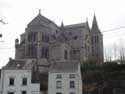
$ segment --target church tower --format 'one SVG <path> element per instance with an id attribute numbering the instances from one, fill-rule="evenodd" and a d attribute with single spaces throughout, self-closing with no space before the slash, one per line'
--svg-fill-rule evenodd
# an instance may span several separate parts
<path id="1" fill-rule="evenodd" d="M 101 33 L 99 28 L 97 22 L 95 14 L 94 14 L 92 26 L 90 34 L 91 34 L 91 46 L 92 52 L 91 50 L 92 53 L 91 60 L 95 62 L 96 63 L 103 63 L 103 37 L 102 33 Z"/>

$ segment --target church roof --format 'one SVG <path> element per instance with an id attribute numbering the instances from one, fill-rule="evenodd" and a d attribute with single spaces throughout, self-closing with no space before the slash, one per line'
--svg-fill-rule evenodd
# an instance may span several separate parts
<path id="1" fill-rule="evenodd" d="M 61 62 L 57 62 L 53 63 L 50 67 L 49 72 L 55 73 L 60 72 L 74 72 L 78 71 L 78 64 L 80 63 L 73 61 L 65 61 Z"/>
<path id="2" fill-rule="evenodd" d="M 47 24 L 51 22 L 50 20 L 43 16 L 39 13 L 28 25 L 29 26 L 34 26 L 43 24 L 43 25 Z"/>
<path id="3" fill-rule="evenodd" d="M 51 23 L 55 25 L 57 27 L 58 27 L 55 23 L 42 15 L 41 15 L 40 11 L 39 14 L 26 26 L 42 26 L 40 25 L 47 26 L 48 28 L 48 24 Z"/>
<path id="4" fill-rule="evenodd" d="M 65 25 L 64 28 L 66 29 L 70 28 L 74 28 L 83 27 L 84 28 L 88 26 L 87 23 L 87 22 L 83 23 L 79 23 L 77 24 Z"/>

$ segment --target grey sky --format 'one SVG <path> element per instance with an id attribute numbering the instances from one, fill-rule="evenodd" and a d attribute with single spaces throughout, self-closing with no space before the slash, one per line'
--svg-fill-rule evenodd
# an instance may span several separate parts
<path id="1" fill-rule="evenodd" d="M 38 14 L 38 10 L 41 9 L 41 14 L 45 16 L 53 21 L 58 25 L 60 25 L 62 20 L 63 20 L 64 24 L 71 24 L 85 22 L 87 17 L 89 22 L 90 28 L 92 21 L 94 12 L 96 15 L 98 24 L 101 31 L 105 31 L 111 29 L 120 27 L 125 26 L 125 1 L 123 0 L 0 0 L 0 18 L 3 19 L 9 24 L 5 25 L 0 24 L 0 33 L 4 34 L 3 35 L 3 36 L 0 40 L 1 41 L 3 40 L 6 42 L 2 43 L 0 42 L 0 67 L 4 65 L 8 62 L 8 57 L 13 57 L 14 59 L 14 44 L 15 38 L 19 37 L 21 33 L 25 32 L 26 25 Z M 118 42 L 121 38 L 124 39 L 125 33 L 125 29 L 119 29 L 121 30 L 112 31 L 108 33 L 103 33 L 104 37 L 104 47 L 108 49 L 109 48 L 111 48 L 111 46 L 114 42 Z"/>

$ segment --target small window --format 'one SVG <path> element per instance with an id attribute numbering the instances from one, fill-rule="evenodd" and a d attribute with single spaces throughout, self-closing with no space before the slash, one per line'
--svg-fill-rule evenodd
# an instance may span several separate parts
<path id="1" fill-rule="evenodd" d="M 26 91 L 22 91 L 22 94 L 27 94 L 27 92 Z"/>
<path id="2" fill-rule="evenodd" d="M 56 88 L 58 89 L 62 88 L 62 82 L 60 81 L 56 81 Z"/>
<path id="3" fill-rule="evenodd" d="M 61 74 L 57 74 L 56 78 L 59 79 L 63 78 L 62 77 L 62 75 Z"/>
<path id="4" fill-rule="evenodd" d="M 14 94 L 14 92 L 8 92 L 8 94 Z"/>
<path id="5" fill-rule="evenodd" d="M 63 94 L 61 92 L 57 92 L 56 94 Z"/>
<path id="6" fill-rule="evenodd" d="M 14 78 L 10 78 L 9 81 L 9 85 L 12 86 L 14 85 Z"/>
<path id="7" fill-rule="evenodd" d="M 22 85 L 27 85 L 27 78 L 22 78 Z"/>
<path id="8" fill-rule="evenodd" d="M 75 92 L 71 92 L 68 94 L 77 94 Z"/>
<path id="9" fill-rule="evenodd" d="M 70 88 L 75 88 L 75 81 L 70 81 Z"/>
<path id="10" fill-rule="evenodd" d="M 69 78 L 75 78 L 75 74 L 69 74 Z"/>

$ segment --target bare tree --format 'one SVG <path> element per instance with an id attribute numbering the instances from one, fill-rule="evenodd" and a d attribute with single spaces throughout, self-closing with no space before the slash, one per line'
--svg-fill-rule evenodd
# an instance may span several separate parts
<path id="1" fill-rule="evenodd" d="M 124 39 L 120 39 L 118 47 L 118 56 L 121 64 L 122 62 L 122 64 L 125 63 L 125 44 L 123 40 Z"/>
<path id="2" fill-rule="evenodd" d="M 111 62 L 112 60 L 112 52 L 110 47 L 109 49 L 105 49 L 104 54 L 105 62 Z"/>
<path id="3" fill-rule="evenodd" d="M 113 52 L 114 60 L 117 60 L 118 58 L 118 53 L 117 55 L 118 51 L 117 53 L 118 48 L 116 47 L 118 47 L 116 43 L 114 43 L 113 46 Z"/>

